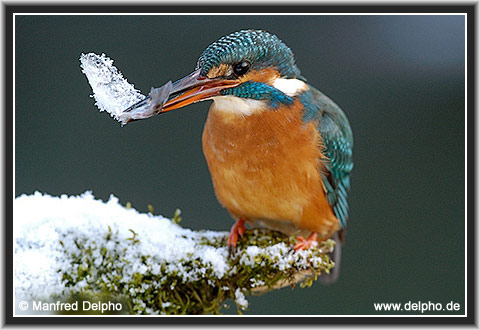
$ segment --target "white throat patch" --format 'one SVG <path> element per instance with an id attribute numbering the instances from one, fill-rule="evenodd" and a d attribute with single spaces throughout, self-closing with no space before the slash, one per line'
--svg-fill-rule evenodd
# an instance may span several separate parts
<path id="1" fill-rule="evenodd" d="M 243 116 L 249 116 L 256 112 L 264 111 L 267 108 L 267 104 L 265 100 L 257 100 L 238 97 L 230 95 L 226 95 L 222 96 L 213 97 L 214 103 L 213 108 L 220 111 L 225 112 L 236 114 Z"/>

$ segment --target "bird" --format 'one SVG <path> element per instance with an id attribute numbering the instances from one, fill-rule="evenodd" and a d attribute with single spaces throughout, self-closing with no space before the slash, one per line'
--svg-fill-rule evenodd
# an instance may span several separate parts
<path id="1" fill-rule="evenodd" d="M 282 232 L 288 235 L 298 235 L 294 250 L 308 249 L 314 244 L 330 238 L 342 241 L 349 216 L 348 198 L 351 172 L 353 168 L 353 136 L 351 127 L 345 114 L 339 106 L 317 89 L 309 84 L 298 68 L 292 50 L 275 35 L 263 30 L 246 29 L 226 35 L 211 44 L 202 52 L 192 73 L 173 83 L 172 93 L 160 112 L 167 112 L 199 101 L 212 100 L 202 135 L 202 146 L 219 203 L 228 210 L 235 221 L 228 236 L 228 246 L 234 249 L 245 232 L 246 226 L 263 227 Z"/>

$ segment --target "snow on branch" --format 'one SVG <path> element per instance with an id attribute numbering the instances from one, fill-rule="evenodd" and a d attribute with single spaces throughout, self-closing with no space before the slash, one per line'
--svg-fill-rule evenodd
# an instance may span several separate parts
<path id="1" fill-rule="evenodd" d="M 294 239 L 277 232 L 256 229 L 247 231 L 245 237 L 240 240 L 235 253 L 230 254 L 226 245 L 228 232 L 193 231 L 179 226 L 179 212 L 171 219 L 149 213 L 145 214 L 119 204 L 118 198 L 111 196 L 107 202 L 95 199 L 90 191 L 78 196 L 66 196 L 54 197 L 37 192 L 32 195 L 21 195 L 14 200 L 15 300 L 65 301 L 76 296 L 86 300 L 115 299 L 125 302 L 123 312 L 131 314 L 219 314 L 227 301 L 233 300 L 239 312 L 249 307 L 246 295 L 270 290 L 299 282 L 308 285 L 321 273 L 328 272 L 334 265 L 326 253 L 332 252 L 335 242 L 328 240 L 318 247 L 296 252 L 292 250 Z"/>

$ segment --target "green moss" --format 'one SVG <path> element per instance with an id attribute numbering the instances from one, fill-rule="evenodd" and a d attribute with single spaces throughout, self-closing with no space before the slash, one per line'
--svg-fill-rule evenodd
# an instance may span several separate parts
<path id="1" fill-rule="evenodd" d="M 68 256 L 72 265 L 71 270 L 62 274 L 66 286 L 72 289 L 70 299 L 76 298 L 105 301 L 110 300 L 121 301 L 124 306 L 122 313 L 137 314 L 220 314 L 223 307 L 233 300 L 240 314 L 245 307 L 236 302 L 236 293 L 242 292 L 246 295 L 264 293 L 275 288 L 287 285 L 296 286 L 298 275 L 302 274 L 301 287 L 309 287 L 323 271 L 327 273 L 334 265 L 327 253 L 333 250 L 335 242 L 329 239 L 317 247 L 301 253 L 293 252 L 295 238 L 286 236 L 279 232 L 257 229 L 247 230 L 243 238 L 239 240 L 236 251 L 231 253 L 228 258 L 228 272 L 219 279 L 210 265 L 197 258 L 179 261 L 176 265 L 188 273 L 201 269 L 203 273 L 199 278 L 186 280 L 178 270 L 172 272 L 171 267 L 167 262 L 153 265 L 150 255 L 139 255 L 138 259 L 146 270 L 126 275 L 124 271 L 130 262 L 124 256 L 128 250 L 141 242 L 141 237 L 131 228 L 132 237 L 127 238 L 128 243 L 126 248 L 116 232 L 109 228 L 103 242 L 92 242 L 86 237 L 77 239 L 75 243 L 80 252 Z M 200 237 L 197 244 L 206 245 L 225 250 L 228 235 L 203 235 L 199 231 Z M 178 223 L 181 219 L 178 209 L 171 222 Z M 262 249 L 258 254 L 251 254 L 252 246 Z M 279 253 L 270 253 L 268 249 L 277 249 Z M 152 271 L 155 266 L 158 271 Z"/>

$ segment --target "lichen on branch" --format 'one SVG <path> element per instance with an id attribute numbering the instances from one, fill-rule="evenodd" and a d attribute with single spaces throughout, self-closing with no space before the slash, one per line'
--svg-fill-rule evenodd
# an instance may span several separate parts
<path id="1" fill-rule="evenodd" d="M 117 198 L 112 195 L 107 203 L 95 199 L 91 193 L 87 192 L 80 196 L 69 196 L 54 197 L 38 193 L 28 196 L 22 195 L 14 201 L 15 267 L 16 300 L 69 300 L 75 299 L 123 301 L 124 313 L 137 314 L 219 314 L 227 303 L 233 301 L 239 312 L 248 308 L 247 295 L 261 293 L 288 285 L 310 285 L 318 275 L 328 272 L 334 265 L 327 253 L 333 251 L 335 242 L 330 239 L 320 245 L 304 251 L 296 251 L 292 249 L 295 239 L 274 231 L 259 229 L 247 230 L 233 254 L 226 248 L 228 232 L 194 231 L 179 227 L 180 215 L 178 211 L 172 219 L 153 215 L 153 208 L 148 214 L 140 213 L 132 208 L 120 205 Z"/>

